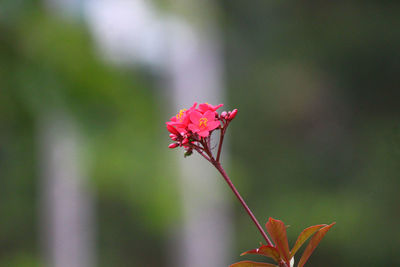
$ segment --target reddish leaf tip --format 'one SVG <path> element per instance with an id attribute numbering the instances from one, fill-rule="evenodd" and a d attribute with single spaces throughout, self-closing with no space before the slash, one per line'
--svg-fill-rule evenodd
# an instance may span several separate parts
<path id="1" fill-rule="evenodd" d="M 290 258 L 290 254 L 287 237 L 286 231 L 286 227 L 284 223 L 282 221 L 274 219 L 270 217 L 266 225 L 266 228 L 276 246 L 277 249 L 282 259 L 283 258 L 287 264 L 289 264 Z"/>
<path id="2" fill-rule="evenodd" d="M 337 223 L 335 222 L 334 222 L 329 225 L 327 225 L 321 228 L 314 234 L 304 252 L 298 264 L 298 267 L 303 267 L 304 265 L 308 260 L 311 255 L 322 239 L 325 235 L 330 229 L 332 227 Z"/>

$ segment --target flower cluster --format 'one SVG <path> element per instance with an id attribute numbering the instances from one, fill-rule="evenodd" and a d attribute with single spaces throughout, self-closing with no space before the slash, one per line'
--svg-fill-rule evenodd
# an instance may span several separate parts
<path id="1" fill-rule="evenodd" d="M 273 259 L 279 265 L 250 261 L 243 261 L 232 264 L 230 267 L 294 267 L 294 255 L 307 240 L 311 238 L 299 261 L 297 267 L 303 267 L 323 237 L 335 223 L 328 225 L 324 224 L 314 225 L 303 230 L 298 237 L 296 242 L 290 251 L 287 237 L 285 224 L 281 221 L 270 218 L 265 227 L 272 238 L 273 244 L 258 221 L 239 193 L 229 177 L 220 163 L 220 159 L 222 147 L 226 130 L 230 122 L 236 117 L 237 109 L 228 112 L 224 111 L 220 114 L 216 111 L 224 104 L 214 106 L 204 102 L 197 107 L 197 103 L 188 109 L 182 109 L 173 117 L 167 123 L 167 129 L 170 133 L 169 137 L 174 141 L 168 148 L 182 147 L 186 150 L 185 157 L 192 154 L 194 150 L 212 164 L 218 170 L 240 202 L 260 232 L 267 244 L 255 249 L 242 253 L 242 255 L 253 254 L 265 256 Z M 212 132 L 219 130 L 219 136 L 218 149 L 215 155 L 212 150 L 211 139 Z"/>
<path id="2" fill-rule="evenodd" d="M 170 137 L 174 142 L 169 145 L 169 148 L 184 147 L 186 151 L 186 155 L 190 155 L 193 149 L 200 151 L 204 151 L 204 145 L 207 146 L 211 135 L 214 130 L 221 130 L 222 138 L 226 128 L 232 119 L 234 119 L 237 113 L 237 108 L 229 112 L 223 111 L 220 115 L 216 110 L 223 106 L 223 104 L 221 104 L 214 106 L 207 103 L 202 103 L 197 106 L 196 102 L 188 109 L 182 109 L 166 123 L 167 129 L 170 133 Z"/>
<path id="3" fill-rule="evenodd" d="M 229 112 L 223 111 L 220 115 L 217 111 L 223 104 L 214 106 L 207 103 L 199 104 L 195 103 L 188 109 L 182 109 L 166 123 L 167 129 L 170 133 L 170 137 L 174 142 L 169 145 L 169 148 L 183 147 L 186 151 L 185 156 L 191 155 L 194 150 L 213 165 L 217 169 L 233 192 L 256 226 L 267 243 L 265 246 L 261 243 L 260 247 L 243 253 L 242 255 L 253 254 L 265 256 L 273 259 L 278 265 L 268 263 L 264 263 L 249 261 L 242 261 L 231 265 L 230 267 L 294 267 L 294 255 L 302 245 L 310 238 L 311 238 L 299 261 L 297 267 L 303 267 L 321 240 L 328 231 L 335 223 L 328 225 L 324 224 L 316 225 L 304 229 L 299 236 L 292 250 L 289 250 L 285 224 L 281 221 L 270 218 L 266 225 L 266 229 L 272 238 L 272 242 L 244 200 L 239 193 L 222 166 L 220 160 L 222 146 L 226 130 L 231 121 L 236 117 L 238 111 L 235 109 Z M 213 154 L 213 147 L 217 145 L 211 145 L 211 135 L 215 130 L 220 132 L 217 152 Z"/>

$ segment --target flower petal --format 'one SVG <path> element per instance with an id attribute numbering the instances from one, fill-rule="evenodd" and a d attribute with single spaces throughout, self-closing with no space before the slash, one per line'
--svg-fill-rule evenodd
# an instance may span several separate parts
<path id="1" fill-rule="evenodd" d="M 215 119 L 215 112 L 211 111 L 208 111 L 204 113 L 203 117 L 205 117 L 208 121 L 209 122 L 216 120 Z"/>
<path id="2" fill-rule="evenodd" d="M 201 130 L 194 124 L 189 124 L 188 127 L 192 132 L 198 132 Z"/>
<path id="3" fill-rule="evenodd" d="M 198 132 L 198 135 L 202 137 L 207 137 L 209 135 L 209 131 L 208 130 L 205 130 Z"/>
<path id="4" fill-rule="evenodd" d="M 210 131 L 215 129 L 221 125 L 219 121 L 211 121 L 207 123 L 207 129 Z"/>
<path id="5" fill-rule="evenodd" d="M 217 105 L 213 107 L 214 111 L 218 109 L 224 105 L 225 104 L 220 104 L 218 105 Z"/>
<path id="6" fill-rule="evenodd" d="M 190 115 L 190 119 L 193 123 L 197 125 L 199 124 L 199 120 L 203 117 L 201 113 L 196 110 L 195 110 L 191 112 Z"/>
<path id="7" fill-rule="evenodd" d="M 190 108 L 188 109 L 191 110 L 192 110 L 196 108 L 197 104 L 197 102 L 194 102 L 193 106 Z"/>

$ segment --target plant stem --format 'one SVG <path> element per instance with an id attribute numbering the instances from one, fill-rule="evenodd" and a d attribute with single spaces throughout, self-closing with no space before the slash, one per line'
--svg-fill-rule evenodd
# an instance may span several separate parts
<path id="1" fill-rule="evenodd" d="M 210 162 L 211 162 L 221 174 L 225 180 L 244 208 L 255 224 L 268 245 L 273 246 L 272 242 L 270 240 L 264 230 L 261 226 L 256 218 L 239 193 L 228 176 L 223 168 L 220 163 L 221 162 L 216 161 L 212 158 Z"/>
<path id="2" fill-rule="evenodd" d="M 221 130 L 219 143 L 218 148 L 216 160 L 218 163 L 219 161 L 222 149 L 223 139 L 224 141 L 224 136 L 226 129 L 226 128 L 228 125 L 227 123 Z"/>

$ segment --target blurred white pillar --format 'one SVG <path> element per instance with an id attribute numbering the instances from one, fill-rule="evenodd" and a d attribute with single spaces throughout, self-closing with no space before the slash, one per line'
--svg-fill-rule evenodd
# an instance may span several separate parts
<path id="1" fill-rule="evenodd" d="M 56 112 L 47 114 L 40 118 L 37 126 L 38 130 L 40 159 L 41 181 L 39 185 L 40 200 L 40 229 L 45 265 L 49 267 L 88 267 L 93 266 L 94 255 L 93 228 L 93 213 L 92 196 L 88 188 L 85 174 L 81 165 L 80 155 L 79 132 L 74 123 L 73 119 L 65 114 Z"/>
<path id="2" fill-rule="evenodd" d="M 188 108 L 195 102 L 208 102 L 215 105 L 223 102 L 223 92 L 222 58 L 220 42 L 214 23 L 212 1 L 191 1 L 177 1 L 177 11 L 183 15 L 172 20 L 167 31 L 169 49 L 168 53 L 167 67 L 172 95 L 174 109 Z M 182 236 L 180 254 L 181 258 L 178 266 L 191 267 L 221 267 L 229 265 L 231 237 L 230 206 L 226 199 L 227 190 L 222 179 L 207 161 L 194 153 L 190 158 L 183 158 L 183 150 L 179 155 L 180 175 L 184 224 Z"/>
<path id="3" fill-rule="evenodd" d="M 80 160 L 81 156 L 80 145 L 80 133 L 75 124 L 75 120 L 64 111 L 54 111 L 43 115 L 38 121 L 38 131 L 40 158 L 40 166 L 42 175 L 39 189 L 40 197 L 40 234 L 43 257 L 47 267 L 89 267 L 94 266 L 95 257 L 94 234 L 95 223 L 94 216 L 93 197 L 88 187 L 85 171 Z M 50 13 L 56 13 L 70 19 L 79 17 L 85 0 L 42 0 Z"/>
<path id="4" fill-rule="evenodd" d="M 85 13 L 88 23 L 103 55 L 114 62 L 124 64 L 141 64 L 160 74 L 168 82 L 160 81 L 160 87 L 167 87 L 168 93 L 171 97 L 174 111 L 189 106 L 195 101 L 217 104 L 223 102 L 222 56 L 220 42 L 213 14 L 214 9 L 212 1 L 177 0 L 169 1 L 169 5 L 164 13 L 159 12 L 154 5 L 157 1 L 145 0 L 87 0 Z M 177 234 L 180 238 L 178 247 L 169 248 L 171 257 L 170 267 L 221 267 L 229 265 L 231 224 L 229 219 L 230 207 L 225 197 L 228 192 L 223 181 L 206 161 L 201 159 L 196 155 L 183 160 L 183 150 L 179 160 L 183 218 L 183 227 L 179 227 Z"/>

